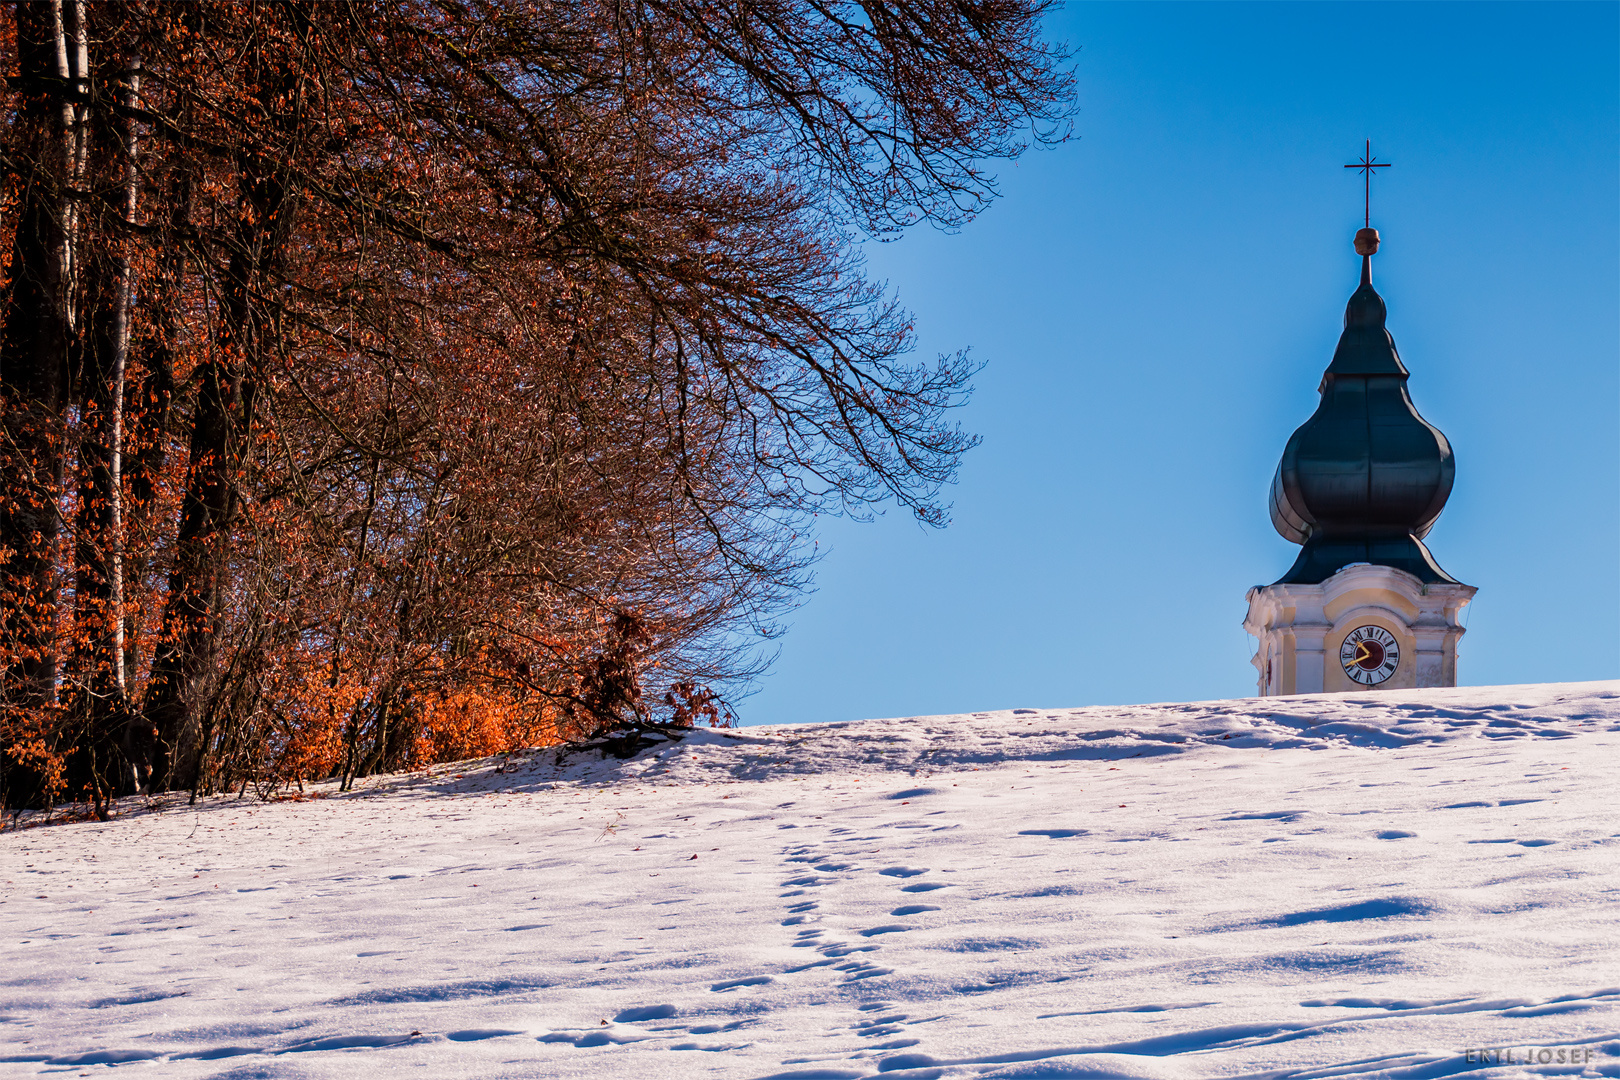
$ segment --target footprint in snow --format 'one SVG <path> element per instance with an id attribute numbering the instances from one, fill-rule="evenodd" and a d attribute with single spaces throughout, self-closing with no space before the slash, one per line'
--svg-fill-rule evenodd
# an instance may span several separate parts
<path id="1" fill-rule="evenodd" d="M 651 1006 L 633 1007 L 620 1011 L 614 1018 L 614 1023 L 632 1023 L 671 1018 L 677 1014 L 677 1008 L 672 1004 L 660 1004 Z"/>
<path id="2" fill-rule="evenodd" d="M 817 951 L 829 958 L 840 959 L 857 953 L 874 952 L 879 950 L 879 946 L 870 944 L 864 945 L 857 945 L 833 941 L 819 945 Z"/>
<path id="3" fill-rule="evenodd" d="M 1291 823 L 1298 818 L 1306 815 L 1310 811 L 1302 810 L 1294 811 L 1279 811 L 1256 813 L 1237 814 L 1221 818 L 1222 821 L 1269 821 L 1273 820 Z"/>
<path id="4" fill-rule="evenodd" d="M 864 961 L 858 961 L 843 965 L 836 965 L 835 969 L 846 973 L 846 982 L 856 982 L 885 975 L 892 974 L 892 969 L 880 967 Z"/>
<path id="5" fill-rule="evenodd" d="M 608 1045 L 617 1041 L 605 1032 L 595 1032 L 572 1039 L 574 1046 L 581 1048 L 587 1048 Z"/>
<path id="6" fill-rule="evenodd" d="M 1114 1013 L 1154 1013 L 1206 1007 L 1219 1004 L 1215 1002 L 1198 1001 L 1200 1002 L 1155 1003 L 1073 1012 L 1067 1012 L 1037 1015 L 1036 1019 L 1047 1019 L 1073 1016 L 1104 1015 Z M 1311 1005 L 1309 1001 L 1302 1005 Z"/>
<path id="7" fill-rule="evenodd" d="M 509 1029 L 464 1029 L 445 1033 L 446 1039 L 457 1042 L 464 1042 L 479 1041 L 501 1037 L 525 1034 L 521 1031 Z"/>
<path id="8" fill-rule="evenodd" d="M 136 1050 L 105 1050 L 76 1055 L 38 1058 L 31 1056 L 20 1058 L 7 1058 L 8 1061 L 25 1060 L 44 1060 L 47 1064 L 80 1066 L 96 1064 L 102 1064 L 111 1066 L 142 1061 L 147 1061 L 163 1056 L 162 1051 Z"/>
<path id="9" fill-rule="evenodd" d="M 376 1049 L 408 1042 L 417 1037 L 417 1033 L 409 1034 L 377 1036 L 343 1036 L 314 1039 L 287 1047 L 279 1052 L 286 1053 L 359 1049 Z"/>
<path id="10" fill-rule="evenodd" d="M 902 1030 L 899 1024 L 909 1018 L 906 1013 L 893 1013 L 864 1019 L 853 1026 L 853 1031 L 858 1037 L 869 1038 L 893 1034 Z M 915 1045 L 917 1040 L 913 1040 L 910 1045 Z"/>
<path id="11" fill-rule="evenodd" d="M 1284 915 L 1264 922 L 1278 926 L 1291 926 L 1320 922 L 1349 922 L 1411 916 L 1424 916 L 1432 913 L 1434 905 L 1424 899 L 1408 897 L 1390 897 L 1343 904 L 1326 908 L 1300 911 Z"/>
<path id="12" fill-rule="evenodd" d="M 1343 997 L 1331 999 L 1313 999 L 1300 1002 L 1301 1007 L 1309 1008 L 1330 1007 L 1362 1009 L 1378 1009 L 1392 1011 L 1401 1011 L 1415 1009 L 1432 1008 L 1438 1005 L 1453 1004 L 1467 999 L 1428 1000 L 1424 999 L 1401 999 L 1358 997 Z"/>
<path id="13" fill-rule="evenodd" d="M 902 878 L 907 878 L 921 875 L 930 871 L 928 868 L 917 868 L 902 866 L 893 866 L 878 870 L 879 875 Z"/>

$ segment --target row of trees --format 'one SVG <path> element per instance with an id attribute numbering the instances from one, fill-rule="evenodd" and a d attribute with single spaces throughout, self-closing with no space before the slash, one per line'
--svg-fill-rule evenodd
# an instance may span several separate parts
<path id="1" fill-rule="evenodd" d="M 806 581 L 808 519 L 893 502 L 942 524 L 938 493 L 973 440 L 947 419 L 973 372 L 965 354 L 915 364 L 909 316 L 862 273 L 857 242 L 926 221 L 949 228 L 970 219 L 995 193 L 985 162 L 1064 135 L 1070 78 L 1038 31 L 1046 0 L 567 0 L 327 0 L 272 2 L 19 0 L 3 33 L 0 387 L 0 796 L 10 806 L 84 795 L 95 803 L 148 787 L 200 791 L 388 769 L 657 721 L 721 717 L 721 692 L 760 669 L 755 643 Z"/>

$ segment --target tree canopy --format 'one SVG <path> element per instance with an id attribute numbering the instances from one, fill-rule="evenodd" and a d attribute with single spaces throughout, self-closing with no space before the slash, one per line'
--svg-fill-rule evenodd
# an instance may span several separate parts
<path id="1" fill-rule="evenodd" d="M 191 3 L 21 0 L 3 32 L 0 251 L 6 251 L 0 365 L 0 798 L 8 805 L 172 787 L 203 791 L 361 774 L 648 723 L 722 718 L 727 689 L 761 669 L 755 642 L 807 582 L 812 517 L 898 504 L 932 525 L 947 520 L 940 493 L 974 439 L 951 420 L 975 368 L 965 352 L 917 362 L 911 316 L 863 272 L 859 243 L 922 223 L 958 227 L 995 197 L 993 162 L 1066 135 L 1073 90 L 1063 51 L 1039 35 L 1047 0 L 659 2 L 452 0 Z"/>

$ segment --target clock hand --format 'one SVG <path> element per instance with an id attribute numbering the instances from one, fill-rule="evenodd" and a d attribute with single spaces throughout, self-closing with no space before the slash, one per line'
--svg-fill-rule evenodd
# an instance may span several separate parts
<path id="1" fill-rule="evenodd" d="M 1370 651 L 1365 642 L 1357 644 L 1357 652 L 1353 662 L 1360 663 L 1370 658 Z"/>

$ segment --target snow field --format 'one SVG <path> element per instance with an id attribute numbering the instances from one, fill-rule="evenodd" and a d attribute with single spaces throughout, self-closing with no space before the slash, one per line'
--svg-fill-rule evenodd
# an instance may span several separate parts
<path id="1" fill-rule="evenodd" d="M 624 762 L 549 752 L 377 780 L 356 793 L 270 804 L 224 797 L 96 822 L 0 834 L 0 1075 L 96 1075 L 111 1066 L 161 1078 L 513 1077 L 1092 1078 L 1620 1076 L 1620 682 L 994 713 L 701 733 Z"/>

